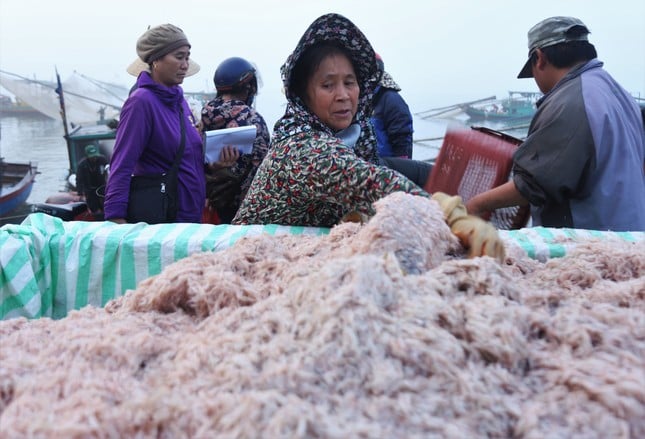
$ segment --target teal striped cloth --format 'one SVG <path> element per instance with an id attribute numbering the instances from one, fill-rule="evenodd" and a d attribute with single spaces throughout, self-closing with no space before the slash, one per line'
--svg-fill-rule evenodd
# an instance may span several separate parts
<path id="1" fill-rule="evenodd" d="M 110 300 L 120 296 L 128 289 L 134 289 L 139 282 L 160 272 L 171 263 L 197 252 L 218 251 L 228 247 L 242 237 L 264 234 L 319 235 L 327 234 L 330 229 L 323 228 L 268 225 L 237 226 L 233 225 L 179 224 L 148 225 L 143 223 L 119 225 L 111 222 L 69 222 L 41 213 L 33 213 L 21 225 L 5 225 L 0 230 L 0 320 L 20 316 L 31 318 L 48 317 L 56 319 L 66 316 L 68 311 L 89 305 L 103 306 Z"/>
<path id="2" fill-rule="evenodd" d="M 256 225 L 248 226 L 193 224 L 162 224 L 158 225 L 134 224 L 119 225 L 109 222 L 67 222 L 42 213 L 33 213 L 21 225 L 6 225 L 0 228 L 0 320 L 24 316 L 28 318 L 50 317 L 56 319 L 65 317 L 69 311 L 89 305 L 102 307 L 109 301 L 120 296 L 146 278 L 158 274 L 167 266 L 174 262 L 197 252 L 218 251 L 229 247 L 242 237 L 265 234 L 276 235 L 324 235 L 330 233 L 327 228 Z M 530 257 L 540 260 L 564 256 L 571 247 L 592 238 L 606 239 L 612 237 L 634 242 L 645 240 L 645 234 L 641 232 L 629 232 L 621 233 L 535 227 L 513 231 L 500 231 L 503 241 L 518 244 Z"/>
<path id="3" fill-rule="evenodd" d="M 564 228 L 560 229 L 540 227 L 534 227 L 517 230 L 505 231 L 500 231 L 502 238 L 507 242 L 512 242 L 518 245 L 526 252 L 529 257 L 542 261 L 552 258 L 562 257 L 566 255 L 567 250 L 579 243 L 594 240 L 618 239 L 630 242 L 639 242 L 645 240 L 645 233 L 641 232 L 614 232 L 578 229 L 570 229 Z"/>

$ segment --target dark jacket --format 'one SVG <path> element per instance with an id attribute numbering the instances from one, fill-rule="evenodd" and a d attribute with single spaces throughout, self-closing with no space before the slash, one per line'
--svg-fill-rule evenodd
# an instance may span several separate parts
<path id="1" fill-rule="evenodd" d="M 399 93 L 401 89 L 394 81 L 388 73 L 384 72 L 381 80 L 375 92 L 373 102 L 374 108 L 371 120 L 374 128 L 378 144 L 378 153 L 380 157 L 403 157 L 412 158 L 413 146 L 413 119 L 407 104 Z"/>
<path id="2" fill-rule="evenodd" d="M 104 191 L 104 186 L 106 183 L 106 165 L 109 163 L 105 156 L 101 155 L 94 158 L 85 158 L 78 163 L 76 174 L 76 186 L 77 192 L 84 195 L 87 205 L 92 212 L 96 212 L 103 209 L 103 197 L 99 191 Z"/>
<path id="3" fill-rule="evenodd" d="M 269 147 L 270 137 L 267 125 L 263 117 L 252 107 L 240 100 L 225 100 L 221 97 L 217 97 L 205 105 L 202 111 L 202 130 L 205 131 L 255 125 L 256 129 L 256 138 L 253 144 L 253 150 L 251 154 L 242 154 L 234 165 L 229 169 L 214 171 L 206 170 L 206 194 L 211 206 L 217 210 L 221 222 L 230 223 L 247 191 L 257 171 L 257 168 L 266 155 Z"/>

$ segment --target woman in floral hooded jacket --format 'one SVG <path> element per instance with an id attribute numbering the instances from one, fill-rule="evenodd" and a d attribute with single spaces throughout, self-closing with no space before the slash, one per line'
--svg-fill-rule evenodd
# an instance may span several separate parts
<path id="1" fill-rule="evenodd" d="M 271 147 L 256 176 L 233 222 L 244 224 L 274 223 L 279 224 L 329 227 L 339 223 L 346 214 L 354 211 L 371 216 L 373 202 L 390 193 L 400 190 L 415 194 L 425 193 L 417 185 L 394 171 L 378 165 L 375 135 L 370 123 L 372 93 L 381 75 L 376 63 L 374 52 L 368 40 L 358 28 L 346 18 L 336 14 L 328 14 L 317 19 L 304 34 L 295 50 L 280 69 L 288 102 L 285 114 L 275 125 Z M 322 41 L 332 41 L 344 47 L 349 51 L 358 70 L 357 74 L 360 90 L 358 110 L 350 127 L 355 135 L 360 127 L 358 139 L 342 138 L 345 133 L 336 131 L 322 122 L 293 91 L 290 80 L 294 67 L 306 49 Z"/>
<path id="2" fill-rule="evenodd" d="M 295 49 L 280 70 L 288 103 L 284 116 L 275 124 L 271 146 L 256 175 L 234 219 L 232 224 L 273 224 L 330 227 L 336 225 L 349 214 L 358 213 L 362 216 L 370 216 L 374 213 L 372 203 L 389 194 L 398 191 L 429 197 L 428 193 L 398 172 L 378 164 L 376 140 L 370 121 L 372 96 L 382 72 L 377 65 L 374 50 L 365 36 L 350 20 L 338 14 L 326 14 L 315 20 L 304 33 Z M 450 205 L 449 212 L 444 207 L 449 225 L 467 217 L 470 229 L 466 232 L 479 238 L 486 236 L 471 252 L 498 256 L 503 255 L 503 247 L 494 228 L 478 218 L 465 215 L 465 209 L 458 198 L 441 194 L 445 199 L 442 207 Z M 330 112 L 311 110 L 320 104 L 308 94 L 311 87 L 317 87 L 316 96 L 336 94 Z M 314 78 L 327 62 L 337 63 L 333 69 L 336 79 L 315 82 Z M 350 63 L 351 74 L 338 78 L 338 58 Z M 347 118 L 349 101 L 355 106 L 345 123 L 330 122 L 328 115 Z M 326 58 L 317 57 L 311 53 L 319 50 L 331 52 Z M 471 222 L 481 229 L 473 232 Z M 452 214 L 458 210 L 459 219 Z M 348 103 L 335 104 L 341 100 Z M 307 73 L 308 68 L 316 71 Z M 346 110 L 339 111 L 339 105 Z"/>

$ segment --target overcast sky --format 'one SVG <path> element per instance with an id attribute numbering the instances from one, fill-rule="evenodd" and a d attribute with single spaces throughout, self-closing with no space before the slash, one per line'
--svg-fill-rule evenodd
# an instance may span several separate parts
<path id="1" fill-rule="evenodd" d="M 46 80 L 53 79 L 56 66 L 63 79 L 75 70 L 93 78 L 129 85 L 135 80 L 124 69 L 136 57 L 135 42 L 149 25 L 172 23 L 183 29 L 192 45 L 192 58 L 203 67 L 200 73 L 184 81 L 184 89 L 190 91 L 213 90 L 212 74 L 220 61 L 231 56 L 243 56 L 258 65 L 264 85 L 258 98 L 258 108 L 271 124 L 280 114 L 282 101 L 279 68 L 309 24 L 323 13 L 336 12 L 349 18 L 363 31 L 384 59 L 386 68 L 400 85 L 413 112 L 494 95 L 502 98 L 510 90 L 538 91 L 532 79 L 515 79 L 527 56 L 526 32 L 538 21 L 553 15 L 572 15 L 581 19 L 591 30 L 590 38 L 606 68 L 629 92 L 645 97 L 645 0 L 549 0 L 533 1 L 511 0 L 344 0 L 340 1 L 272 0 L 223 1 L 217 0 L 113 0 L 100 2 L 84 0 L 0 0 L 0 69 L 25 76 Z"/>

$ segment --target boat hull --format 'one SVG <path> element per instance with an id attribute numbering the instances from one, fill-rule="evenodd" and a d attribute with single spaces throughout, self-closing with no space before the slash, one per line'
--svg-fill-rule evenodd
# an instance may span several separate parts
<path id="1" fill-rule="evenodd" d="M 0 164 L 0 175 L 1 179 L 0 196 L 0 217 L 13 211 L 26 202 L 32 190 L 37 171 L 36 165 L 29 163 L 15 163 L 2 161 Z"/>

